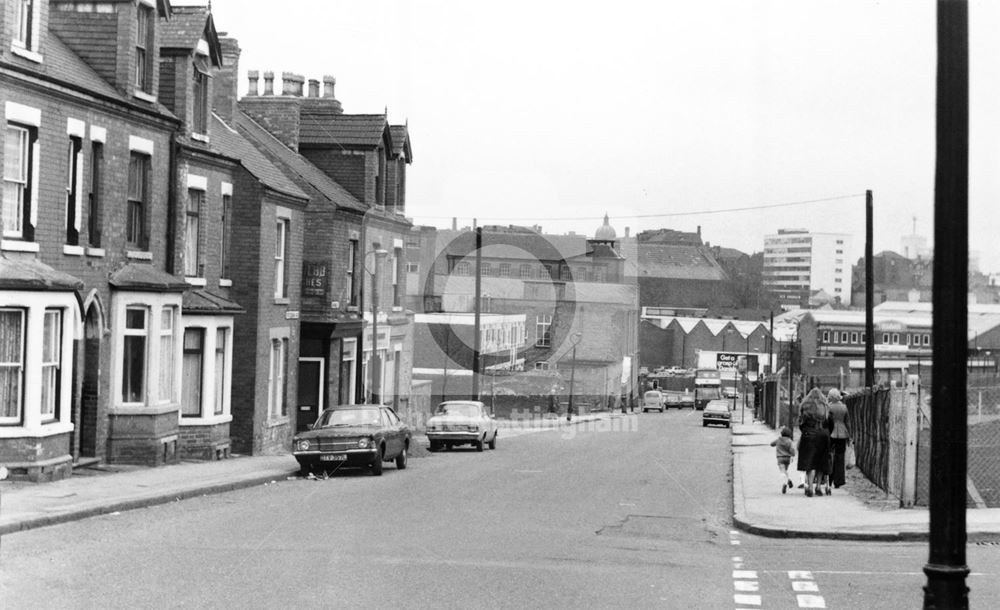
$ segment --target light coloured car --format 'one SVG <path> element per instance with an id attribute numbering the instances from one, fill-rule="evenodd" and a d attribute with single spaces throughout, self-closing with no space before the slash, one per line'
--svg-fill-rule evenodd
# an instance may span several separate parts
<path id="1" fill-rule="evenodd" d="M 710 400 L 706 405 L 703 411 L 703 427 L 713 424 L 721 424 L 729 429 L 731 421 L 730 401 L 722 399 Z"/>
<path id="2" fill-rule="evenodd" d="M 666 402 L 662 393 L 658 390 L 649 390 L 643 394 L 642 411 L 645 412 L 648 410 L 657 410 L 662 413 L 666 407 Z"/>
<path id="3" fill-rule="evenodd" d="M 470 444 L 478 451 L 483 451 L 484 445 L 488 445 L 491 450 L 496 448 L 498 427 L 490 408 L 479 401 L 446 401 L 439 404 L 434 414 L 426 423 L 426 433 L 430 443 L 430 451 L 437 451 L 443 448 L 450 449 L 455 446 Z"/>

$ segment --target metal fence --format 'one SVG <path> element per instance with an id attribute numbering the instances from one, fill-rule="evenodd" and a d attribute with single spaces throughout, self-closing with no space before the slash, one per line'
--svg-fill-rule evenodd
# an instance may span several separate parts
<path id="1" fill-rule="evenodd" d="M 995 375 L 971 375 L 967 389 L 968 449 L 967 458 L 967 506 L 971 508 L 1000 508 L 1000 378 Z M 930 387 L 927 379 L 921 379 L 918 419 L 916 486 L 916 504 L 927 505 L 929 497 L 930 447 L 932 428 L 930 401 Z"/>

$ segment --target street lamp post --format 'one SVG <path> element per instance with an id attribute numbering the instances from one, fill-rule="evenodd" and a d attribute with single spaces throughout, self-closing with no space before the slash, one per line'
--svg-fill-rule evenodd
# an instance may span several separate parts
<path id="1" fill-rule="evenodd" d="M 372 348 L 370 359 L 371 381 L 370 404 L 380 404 L 380 388 L 381 376 L 380 359 L 378 353 L 378 325 L 377 321 L 378 315 L 378 271 L 380 262 L 387 256 L 388 251 L 381 248 L 378 242 L 372 244 L 374 249 L 365 254 L 366 258 L 369 254 L 375 255 L 374 269 L 370 270 L 365 266 L 366 271 L 372 276 L 371 306 L 372 324 Z"/>
<path id="2" fill-rule="evenodd" d="M 574 387 L 575 375 L 576 349 L 578 344 L 582 338 L 582 333 L 576 331 L 570 338 L 573 347 L 572 349 L 571 372 L 567 413 L 567 421 L 571 421 L 574 408 Z"/>

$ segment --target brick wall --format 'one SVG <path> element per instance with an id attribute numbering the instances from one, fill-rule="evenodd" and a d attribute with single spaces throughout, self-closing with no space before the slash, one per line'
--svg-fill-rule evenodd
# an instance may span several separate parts
<path id="1" fill-rule="evenodd" d="M 361 202 L 372 205 L 374 201 L 374 167 L 371 172 L 371 190 L 366 189 L 368 182 L 366 175 L 368 168 L 365 156 L 353 154 L 350 150 L 346 151 L 314 148 L 303 148 L 300 152 L 306 158 L 348 191 Z"/>
<path id="2" fill-rule="evenodd" d="M 211 425 L 197 426 L 181 426 L 179 434 L 179 454 L 182 459 L 213 460 L 229 457 L 230 447 L 229 423 Z"/>
<path id="3" fill-rule="evenodd" d="M 249 95 L 242 98 L 239 103 L 239 107 L 247 114 L 292 150 L 298 150 L 299 140 L 301 98 L 290 96 L 255 96 Z"/>

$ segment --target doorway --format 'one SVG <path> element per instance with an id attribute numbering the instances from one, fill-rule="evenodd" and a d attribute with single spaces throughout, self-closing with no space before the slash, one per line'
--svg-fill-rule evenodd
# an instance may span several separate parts
<path id="1" fill-rule="evenodd" d="M 84 327 L 84 339 L 83 378 L 79 421 L 75 422 L 79 430 L 79 457 L 95 457 L 97 453 L 97 427 L 100 398 L 100 360 L 102 333 L 101 311 L 95 302 L 90 304 L 86 312 Z"/>
<path id="2" fill-rule="evenodd" d="M 325 370 L 325 359 L 320 357 L 305 357 L 299 358 L 298 379 L 298 403 L 296 422 L 296 431 L 300 432 L 307 429 L 307 426 L 315 422 L 324 408 Z"/>

